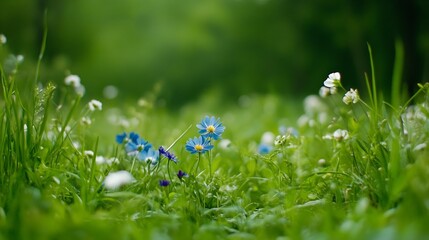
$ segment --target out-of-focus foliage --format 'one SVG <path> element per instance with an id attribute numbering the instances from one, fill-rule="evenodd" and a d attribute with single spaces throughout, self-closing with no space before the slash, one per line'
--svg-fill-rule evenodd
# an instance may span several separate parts
<path id="1" fill-rule="evenodd" d="M 61 82 L 67 71 L 79 74 L 87 84 L 87 89 L 94 95 L 101 95 L 104 85 L 117 85 L 120 90 L 120 97 L 135 97 L 151 91 L 156 83 L 162 82 L 162 96 L 172 105 L 194 98 L 206 91 L 219 90 L 226 96 L 233 97 L 252 92 L 274 92 L 286 95 L 305 94 L 316 91 L 327 72 L 342 71 L 347 87 L 362 81 L 364 72 L 369 72 L 369 61 L 366 44 L 370 43 L 374 51 L 377 73 L 382 84 L 389 88 L 395 49 L 394 44 L 396 39 L 404 42 L 406 57 L 404 80 L 410 82 L 413 87 L 418 82 L 425 81 L 424 74 L 429 68 L 422 63 L 428 59 L 429 37 L 425 27 L 429 22 L 426 17 L 429 7 L 427 2 L 422 0 L 404 1 L 322 1 L 291 1 L 269 0 L 239 1 L 227 0 L 211 1 L 125 0 L 121 1 L 105 0 L 81 0 L 69 1 L 47 0 L 1 0 L 0 5 L 0 29 L 8 38 L 8 46 L 12 51 L 20 49 L 24 55 L 37 56 L 43 30 L 43 14 L 47 8 L 49 30 L 45 63 L 50 69 L 43 72 L 53 81 Z"/>

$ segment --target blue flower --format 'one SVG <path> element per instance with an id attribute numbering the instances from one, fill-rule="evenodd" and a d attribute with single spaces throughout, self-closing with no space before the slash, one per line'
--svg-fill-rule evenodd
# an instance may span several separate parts
<path id="1" fill-rule="evenodd" d="M 193 154 L 198 152 L 199 153 L 204 153 L 207 151 L 212 149 L 213 147 L 208 140 L 208 139 L 202 136 L 198 137 L 190 138 L 186 143 L 186 147 L 185 145 L 186 150 Z"/>
<path id="2" fill-rule="evenodd" d="M 129 135 L 129 137 L 132 142 L 136 142 L 140 137 L 137 133 L 133 132 L 132 131 Z"/>
<path id="3" fill-rule="evenodd" d="M 146 150 L 148 151 L 143 151 L 139 152 L 138 157 L 138 159 L 147 163 L 151 163 L 152 165 L 156 165 L 159 161 L 159 151 L 154 150 L 153 148 L 150 148 Z"/>
<path id="4" fill-rule="evenodd" d="M 258 148 L 258 153 L 261 154 L 267 154 L 271 151 L 273 147 L 267 144 L 263 143 L 261 143 Z"/>
<path id="5" fill-rule="evenodd" d="M 120 144 L 124 143 L 125 139 L 126 141 L 127 134 L 124 132 L 121 134 L 116 135 L 116 142 Z"/>
<path id="6" fill-rule="evenodd" d="M 212 117 L 206 116 L 200 123 L 196 125 L 199 130 L 199 134 L 200 134 L 205 137 L 215 139 L 213 140 L 217 140 L 222 136 L 220 135 L 224 132 L 225 128 L 221 123 L 219 117 L 217 120 L 213 115 Z"/>
<path id="7" fill-rule="evenodd" d="M 187 173 L 182 171 L 183 170 L 179 170 L 177 174 L 177 176 L 180 180 L 181 179 L 184 177 L 188 177 L 188 174 Z"/>
<path id="8" fill-rule="evenodd" d="M 160 179 L 159 184 L 161 187 L 165 187 L 169 186 L 170 182 L 167 180 L 161 180 Z"/>
<path id="9" fill-rule="evenodd" d="M 140 152 L 145 151 L 147 151 L 152 145 L 142 138 L 139 137 L 139 135 L 133 132 L 131 132 L 129 136 L 130 141 L 127 142 L 125 146 L 125 149 L 128 155 L 133 156 L 137 156 Z"/>
<path id="10" fill-rule="evenodd" d="M 172 153 L 166 150 L 165 150 L 163 146 L 160 146 L 159 149 L 159 154 L 163 155 L 164 156 L 170 160 L 176 163 L 177 163 L 177 157 Z"/>

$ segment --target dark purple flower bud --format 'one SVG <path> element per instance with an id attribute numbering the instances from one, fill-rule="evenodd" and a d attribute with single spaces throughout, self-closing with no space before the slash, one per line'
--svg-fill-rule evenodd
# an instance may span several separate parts
<path id="1" fill-rule="evenodd" d="M 184 177 L 188 177 L 188 174 L 184 172 L 181 170 L 179 170 L 177 174 L 178 178 L 181 179 Z"/>
<path id="2" fill-rule="evenodd" d="M 161 180 L 160 179 L 159 184 L 161 187 L 165 187 L 169 186 L 170 182 L 167 180 Z"/>
<path id="3" fill-rule="evenodd" d="M 163 146 L 160 146 L 159 149 L 159 153 L 167 158 L 172 161 L 176 163 L 177 163 L 177 157 L 172 153 L 166 150 L 165 150 Z"/>

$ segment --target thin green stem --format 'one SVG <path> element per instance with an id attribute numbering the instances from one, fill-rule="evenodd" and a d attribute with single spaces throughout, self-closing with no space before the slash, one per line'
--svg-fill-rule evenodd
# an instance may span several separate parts
<path id="1" fill-rule="evenodd" d="M 198 159 L 196 165 L 195 173 L 194 174 L 196 175 L 198 171 L 198 167 L 200 162 L 201 157 L 201 153 L 199 151 L 198 153 Z"/>
<path id="2" fill-rule="evenodd" d="M 89 196 L 91 195 L 92 196 L 91 192 L 93 179 L 94 179 L 94 173 L 96 165 L 96 159 L 98 148 L 99 137 L 97 137 L 95 145 L 94 154 L 92 157 L 91 162 L 90 171 L 90 175 L 87 188 L 87 192 L 86 196 L 88 197 Z M 89 202 L 87 197 L 86 204 Z"/>
<path id="3" fill-rule="evenodd" d="M 209 175 L 211 179 L 212 176 L 212 165 L 211 167 L 212 163 L 212 150 L 209 150 L 208 154 L 209 156 L 209 161 L 208 159 L 209 163 Z"/>
<path id="4" fill-rule="evenodd" d="M 136 157 L 134 157 L 132 163 L 131 170 L 130 168 L 130 173 L 134 172 L 133 171 L 134 165 L 135 165 Z"/>
<path id="5" fill-rule="evenodd" d="M 167 171 L 170 182 L 172 181 L 172 179 L 170 171 L 170 164 L 171 160 L 168 160 L 167 165 Z"/>

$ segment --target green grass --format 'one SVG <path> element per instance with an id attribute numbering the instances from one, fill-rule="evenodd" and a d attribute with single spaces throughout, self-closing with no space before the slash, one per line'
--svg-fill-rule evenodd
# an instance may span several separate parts
<path id="1" fill-rule="evenodd" d="M 55 86 L 48 84 L 42 87 L 32 84 L 24 90 L 16 86 L 16 81 L 23 81 L 17 70 L 1 68 L 2 95 L 1 99 L 0 140 L 0 239 L 310 239 L 424 239 L 429 235 L 426 224 L 429 220 L 429 156 L 427 146 L 429 129 L 428 84 L 421 85 L 421 89 L 409 100 L 404 100 L 400 87 L 401 48 L 398 44 L 399 54 L 396 63 L 391 103 L 383 102 L 383 93 L 377 89 L 374 69 L 367 80 L 369 104 L 364 98 L 354 104 L 347 105 L 342 102 L 343 91 L 326 98 L 307 97 L 303 108 L 300 102 L 274 96 L 245 96 L 236 104 L 223 105 L 216 94 L 207 94 L 199 101 L 172 112 L 158 105 L 156 96 L 148 96 L 145 104 L 112 102 L 103 104 L 103 111 L 90 112 L 87 103 L 68 86 Z M 125 153 L 124 146 L 115 142 L 115 136 L 125 131 L 138 133 L 156 147 L 169 145 L 180 161 L 176 165 L 163 158 L 158 165 L 150 167 Z M 194 166 L 199 156 L 185 152 L 186 140 L 199 134 L 195 125 L 207 114 L 219 117 L 226 129 L 222 137 L 232 142 L 226 147 L 219 141 L 214 142 L 214 149 L 208 154 L 202 154 L 198 167 Z M 136 180 L 115 190 L 105 189 L 103 183 L 108 174 L 120 170 L 129 171 Z M 280 136 L 278 144 L 268 139 L 272 148 L 266 155 L 258 153 L 261 137 L 266 131 Z M 96 156 L 119 159 L 113 164 L 96 164 Z M 181 180 L 175 176 L 179 169 L 187 172 L 190 176 Z M 165 188 L 158 185 L 161 179 L 168 179 L 172 183 Z M 347 130 L 347 136 L 340 137 L 334 134 L 339 129 Z M 91 118 L 92 124 L 83 124 L 82 117 Z M 281 126 L 295 130 L 280 133 Z M 94 151 L 93 157 L 84 153 L 88 150 Z"/>

